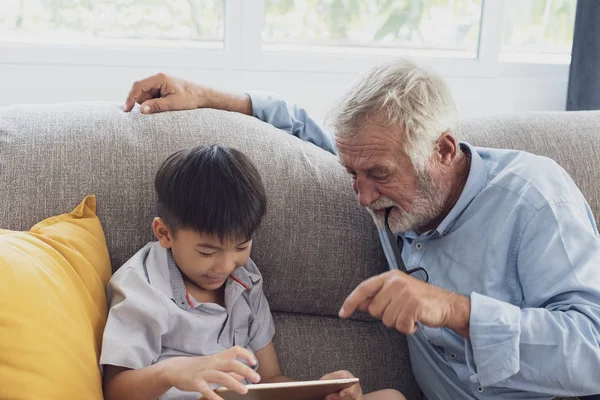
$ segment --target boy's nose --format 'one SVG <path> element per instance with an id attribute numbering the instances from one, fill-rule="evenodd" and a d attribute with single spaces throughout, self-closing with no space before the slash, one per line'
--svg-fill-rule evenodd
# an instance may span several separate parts
<path id="1" fill-rule="evenodd" d="M 237 267 L 237 263 L 234 257 L 228 256 L 226 256 L 217 271 L 219 274 L 228 275 L 232 273 L 236 268 Z"/>

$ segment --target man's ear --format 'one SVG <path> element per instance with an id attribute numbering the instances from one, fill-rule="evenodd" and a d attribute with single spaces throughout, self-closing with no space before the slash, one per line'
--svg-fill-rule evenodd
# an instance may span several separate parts
<path id="1" fill-rule="evenodd" d="M 172 245 L 173 236 L 171 231 L 166 223 L 163 219 L 159 217 L 155 217 L 152 224 L 152 228 L 155 236 L 163 248 L 169 249 Z"/>
<path id="2" fill-rule="evenodd" d="M 450 166 L 457 154 L 459 145 L 454 135 L 453 135 L 448 132 L 444 132 L 440 137 L 437 142 L 436 147 L 436 157 L 438 160 L 438 162 L 446 166 Z"/>

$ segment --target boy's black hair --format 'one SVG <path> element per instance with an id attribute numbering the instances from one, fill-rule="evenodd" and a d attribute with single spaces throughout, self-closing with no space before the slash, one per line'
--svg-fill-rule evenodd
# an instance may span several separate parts
<path id="1" fill-rule="evenodd" d="M 158 196 L 157 213 L 175 234 L 178 229 L 184 228 L 191 229 L 200 233 L 218 236 L 219 240 L 250 240 L 266 212 L 266 194 L 260 175 L 251 161 L 240 151 L 224 146 L 214 145 L 212 146 L 200 146 L 181 150 L 169 156 L 160 166 L 155 176 L 155 188 Z"/>

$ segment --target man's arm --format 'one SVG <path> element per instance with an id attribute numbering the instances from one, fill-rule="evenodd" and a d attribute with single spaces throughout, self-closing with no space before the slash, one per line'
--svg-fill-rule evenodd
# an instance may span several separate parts
<path id="1" fill-rule="evenodd" d="M 323 149 L 331 153 L 335 154 L 336 152 L 331 135 L 322 128 L 312 119 L 304 109 L 294 104 L 290 104 L 279 97 L 273 94 L 265 92 L 249 92 L 249 96 L 251 100 L 252 115 L 261 120 L 301 139 L 310 142 Z"/>
<path id="2" fill-rule="evenodd" d="M 211 108 L 251 115 L 259 119 L 301 139 L 312 143 L 331 153 L 336 153 L 332 137 L 311 118 L 304 109 L 288 103 L 272 94 L 260 92 L 252 92 L 247 95 L 241 95 L 223 92 L 160 73 L 136 82 L 132 86 L 125 103 L 124 111 L 128 112 L 132 110 L 136 103 L 140 103 L 142 113 L 147 114 L 166 111 L 185 110 L 200 108 Z"/>
<path id="3" fill-rule="evenodd" d="M 497 386 L 552 395 L 582 396 L 600 393 L 598 374 L 600 363 L 600 243 L 597 234 L 584 206 L 569 202 L 548 204 L 537 212 L 528 223 L 522 236 L 517 256 L 518 272 L 524 295 L 522 308 L 476 293 L 471 294 L 470 340 L 467 344 L 467 356 L 474 378 L 483 386 Z"/>

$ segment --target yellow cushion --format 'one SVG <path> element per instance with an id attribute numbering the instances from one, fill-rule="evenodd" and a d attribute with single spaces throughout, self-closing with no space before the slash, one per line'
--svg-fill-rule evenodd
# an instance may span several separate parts
<path id="1" fill-rule="evenodd" d="M 98 363 L 102 334 L 107 315 L 105 288 L 111 273 L 109 256 L 102 227 L 95 213 L 96 201 L 94 196 L 88 196 L 72 212 L 43 220 L 26 232 L 0 230 L 0 370 L 0 399 L 102 399 L 101 376 Z"/>

